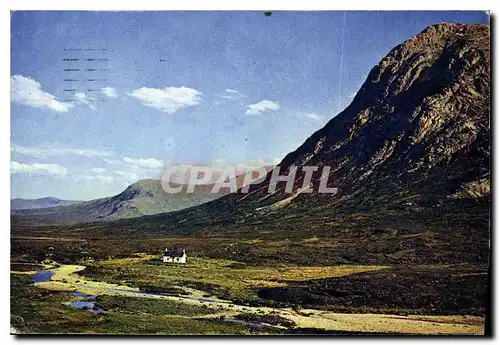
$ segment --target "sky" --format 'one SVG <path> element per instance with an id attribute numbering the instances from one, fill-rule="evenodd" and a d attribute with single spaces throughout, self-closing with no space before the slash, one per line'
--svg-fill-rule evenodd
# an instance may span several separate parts
<path id="1" fill-rule="evenodd" d="M 372 68 L 395 46 L 417 34 L 429 25 L 441 22 L 489 23 L 485 12 L 354 12 L 330 11 L 294 12 L 278 11 L 267 17 L 261 12 L 86 12 L 17 11 L 11 15 L 11 197 L 36 198 L 50 196 L 68 200 L 88 200 L 117 194 L 139 179 L 160 177 L 164 168 L 180 164 L 197 165 L 277 164 L 286 154 L 300 146 L 307 138 L 348 105 Z"/>

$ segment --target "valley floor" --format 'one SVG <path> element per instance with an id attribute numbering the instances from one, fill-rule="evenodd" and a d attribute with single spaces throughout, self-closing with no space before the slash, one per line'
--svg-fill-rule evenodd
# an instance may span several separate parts
<path id="1" fill-rule="evenodd" d="M 165 265 L 150 255 L 136 254 L 134 258 L 117 259 L 86 263 L 88 267 L 81 265 L 63 265 L 49 270 L 54 273 L 49 281 L 36 282 L 33 286 L 30 281 L 31 271 L 12 271 L 11 283 L 15 285 L 16 291 L 12 297 L 12 324 L 15 328 L 13 333 L 93 333 L 148 334 L 313 334 L 321 333 L 348 334 L 484 334 L 484 317 L 469 315 L 417 315 L 418 310 L 351 307 L 345 314 L 323 308 L 319 309 L 263 300 L 258 292 L 265 288 L 284 288 L 314 279 L 329 279 L 389 270 L 388 266 L 347 265 L 315 267 L 286 266 L 278 267 L 239 266 L 237 262 L 221 259 L 191 258 L 187 265 Z M 75 310 L 76 301 L 85 302 L 90 295 L 95 301 L 94 310 Z"/>

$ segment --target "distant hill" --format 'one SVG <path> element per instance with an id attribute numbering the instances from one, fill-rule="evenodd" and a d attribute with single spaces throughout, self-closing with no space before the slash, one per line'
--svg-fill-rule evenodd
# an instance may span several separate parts
<path id="1" fill-rule="evenodd" d="M 227 195 L 207 203 L 175 212 L 80 227 L 106 234 L 153 235 L 222 233 L 244 238 L 257 238 L 264 244 L 269 237 L 280 245 L 259 253 L 260 245 L 246 244 L 232 245 L 222 252 L 212 251 L 213 255 L 244 262 L 254 261 L 257 253 L 260 263 L 281 261 L 314 264 L 351 262 L 376 264 L 482 262 L 488 261 L 490 220 L 490 38 L 488 25 L 437 24 L 429 27 L 418 35 L 394 48 L 371 72 L 350 105 L 280 162 L 283 176 L 291 166 L 330 166 L 329 180 L 338 190 L 338 194 L 301 193 L 304 173 L 297 173 L 292 194 L 284 192 L 284 183 L 279 184 L 275 193 L 268 193 L 269 178 L 259 184 L 252 185 L 248 194 L 238 193 Z M 292 239 L 306 236 L 320 241 L 300 244 Z M 321 179 L 321 175 L 314 174 L 312 182 L 314 192 Z"/>
<path id="2" fill-rule="evenodd" d="M 65 206 L 80 202 L 81 201 L 63 200 L 52 197 L 43 197 L 45 198 L 33 199 L 28 199 L 16 198 L 11 200 L 11 210 L 39 209 L 60 206 Z"/>
<path id="3" fill-rule="evenodd" d="M 39 221 L 59 222 L 104 221 L 136 217 L 180 210 L 189 207 L 201 204 L 215 199 L 223 194 L 211 194 L 212 185 L 201 186 L 197 186 L 194 193 L 186 193 L 168 194 L 162 189 L 161 180 L 147 179 L 136 182 L 122 192 L 114 196 L 94 200 L 62 205 L 55 205 L 59 207 L 43 208 L 34 206 L 27 209 L 12 208 L 14 215 L 28 216 Z"/>
<path id="4" fill-rule="evenodd" d="M 126 236 L 163 236 L 175 234 L 228 234 L 241 239 L 259 239 L 259 245 L 242 240 L 223 249 L 209 249 L 214 257 L 223 257 L 243 262 L 292 262 L 311 265 L 352 262 L 374 264 L 442 264 L 470 262 L 487 262 L 490 244 L 490 161 L 491 144 L 490 121 L 490 27 L 485 25 L 436 24 L 392 49 L 370 73 L 350 105 L 283 159 L 280 165 L 285 171 L 292 166 L 328 166 L 332 169 L 328 180 L 339 190 L 337 194 L 302 193 L 300 189 L 305 175 L 298 172 L 292 195 L 283 191 L 283 182 L 274 194 L 268 193 L 269 179 L 252 186 L 247 194 L 235 193 L 179 211 L 97 224 L 78 224 L 78 230 Z M 114 198 L 94 201 L 90 210 L 98 210 L 108 204 L 125 205 L 119 199 L 132 192 L 128 190 Z M 125 211 L 106 206 L 110 218 Z M 180 209 L 180 202 L 185 208 L 190 203 L 183 199 L 171 201 Z M 82 216 L 87 215 L 79 204 L 65 207 L 78 209 Z M 316 187 L 322 177 L 315 174 L 311 183 Z M 23 225 L 22 220 L 14 218 L 13 223 Z M 308 242 L 296 240 L 304 237 Z"/>

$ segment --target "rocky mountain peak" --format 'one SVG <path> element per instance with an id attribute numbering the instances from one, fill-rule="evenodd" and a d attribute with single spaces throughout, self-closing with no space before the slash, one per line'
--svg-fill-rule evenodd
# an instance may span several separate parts
<path id="1" fill-rule="evenodd" d="M 331 177 L 340 192 L 333 198 L 329 196 L 328 203 L 354 199 L 376 199 L 385 198 L 389 201 L 422 195 L 443 198 L 450 197 L 465 185 L 488 177 L 490 148 L 489 138 L 490 42 L 489 25 L 443 24 L 431 25 L 419 34 L 394 48 L 370 72 L 366 80 L 350 105 L 309 138 L 296 150 L 285 157 L 281 165 L 287 167 L 294 165 L 331 165 Z M 285 197 L 278 194 L 264 200 L 267 205 Z M 262 200 L 261 192 L 250 198 L 245 198 L 245 202 Z M 297 201 L 312 198 L 306 195 L 299 197 Z M 489 190 L 481 180 L 482 191 Z M 256 185 L 255 190 L 263 187 Z"/>

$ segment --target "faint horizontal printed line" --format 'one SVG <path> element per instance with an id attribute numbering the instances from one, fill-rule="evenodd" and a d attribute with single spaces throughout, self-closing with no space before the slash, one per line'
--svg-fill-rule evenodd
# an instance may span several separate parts
<path id="1" fill-rule="evenodd" d="M 104 48 L 65 48 L 62 50 L 67 51 L 105 51 L 108 49 Z"/>

